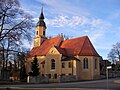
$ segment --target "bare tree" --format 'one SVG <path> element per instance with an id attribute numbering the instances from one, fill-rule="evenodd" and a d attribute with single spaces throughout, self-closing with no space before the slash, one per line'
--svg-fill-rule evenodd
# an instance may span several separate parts
<path id="1" fill-rule="evenodd" d="M 31 38 L 32 31 L 31 29 L 32 29 L 34 25 L 32 20 L 32 16 L 29 14 L 25 12 L 21 9 L 19 0 L 0 0 L 0 46 L 2 49 L 4 45 L 4 49 L 9 50 L 17 50 L 20 45 L 23 44 L 24 39 L 28 40 L 29 41 L 33 40 Z"/>
<path id="2" fill-rule="evenodd" d="M 4 38 L 8 37 L 9 33 L 11 33 L 10 36 L 11 37 L 17 41 L 20 40 L 21 37 L 24 36 L 24 38 L 30 39 L 30 31 L 29 31 L 33 26 L 34 25 L 30 22 L 32 22 L 32 18 L 29 14 L 24 12 L 20 7 L 20 5 L 19 0 L 0 0 L 0 43 Z"/>
<path id="3" fill-rule="evenodd" d="M 62 36 L 64 40 L 67 40 L 72 38 L 72 36 L 69 36 L 62 33 L 58 34 L 58 36 Z"/>
<path id="4" fill-rule="evenodd" d="M 3 70 L 5 66 L 7 69 L 7 63 L 9 59 L 10 57 L 11 59 L 11 54 L 13 58 L 14 57 L 13 52 L 17 52 L 18 50 L 18 52 L 24 47 L 20 46 L 24 43 L 24 40 L 26 40 L 30 43 L 31 39 L 32 40 L 31 36 L 33 33 L 32 29 L 34 25 L 33 22 L 32 16 L 24 11 L 21 7 L 20 4 L 19 0 L 0 0 L 0 54 L 2 51 L 2 60 L 4 60 L 3 65 Z M 6 61 L 6 66 L 5 64 Z"/>
<path id="5" fill-rule="evenodd" d="M 114 45 L 113 46 L 113 47 L 109 53 L 108 56 L 109 59 L 112 60 L 113 64 L 116 60 L 119 60 L 120 62 L 120 43 L 118 42 Z"/>

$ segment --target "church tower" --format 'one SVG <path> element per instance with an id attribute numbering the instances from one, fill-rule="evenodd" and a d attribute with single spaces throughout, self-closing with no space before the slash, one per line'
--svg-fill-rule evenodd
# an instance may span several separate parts
<path id="1" fill-rule="evenodd" d="M 41 10 L 41 13 L 39 17 L 39 21 L 37 22 L 36 29 L 36 34 L 34 40 L 34 47 L 37 47 L 41 45 L 42 43 L 46 38 L 45 35 L 46 37 L 46 25 L 44 21 L 44 20 L 43 7 Z"/>

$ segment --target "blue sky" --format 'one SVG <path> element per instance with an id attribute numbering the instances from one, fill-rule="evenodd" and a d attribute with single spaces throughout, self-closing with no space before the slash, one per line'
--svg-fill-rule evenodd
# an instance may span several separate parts
<path id="1" fill-rule="evenodd" d="M 100 55 L 105 59 L 107 59 L 107 55 L 112 47 L 112 45 L 118 43 L 116 42 L 120 42 L 120 33 L 119 35 L 120 29 L 120 0 L 21 0 L 21 8 L 25 9 L 24 10 L 32 15 L 33 15 L 35 22 L 37 22 L 39 16 L 41 11 L 41 8 L 43 5 L 44 9 L 45 21 L 47 25 L 47 36 L 55 36 L 61 33 L 62 33 L 69 36 L 74 38 L 77 37 L 85 36 L 88 35 L 92 43 Z"/>

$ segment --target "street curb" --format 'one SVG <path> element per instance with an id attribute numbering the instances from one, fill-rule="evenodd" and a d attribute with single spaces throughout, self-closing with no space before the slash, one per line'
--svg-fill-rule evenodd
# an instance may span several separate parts
<path id="1" fill-rule="evenodd" d="M 0 90 L 107 90 L 105 89 L 100 89 L 88 88 L 0 88 Z M 109 90 L 110 90 L 110 89 L 109 88 Z"/>

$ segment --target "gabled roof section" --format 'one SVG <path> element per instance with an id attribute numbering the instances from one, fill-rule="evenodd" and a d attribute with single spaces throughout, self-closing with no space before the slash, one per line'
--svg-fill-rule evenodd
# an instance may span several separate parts
<path id="1" fill-rule="evenodd" d="M 63 41 L 60 47 L 63 48 L 65 48 L 67 55 L 68 56 L 74 56 L 79 54 L 83 45 L 86 38 L 86 36 L 82 37 L 81 37 L 67 40 Z"/>
<path id="2" fill-rule="evenodd" d="M 66 52 L 64 48 L 59 48 L 61 47 L 54 46 L 59 52 L 61 54 L 64 56 L 66 56 L 67 53 Z"/>
<path id="3" fill-rule="evenodd" d="M 79 54 L 81 56 L 99 56 L 99 55 L 96 51 L 94 47 L 88 37 L 86 37 L 86 38 L 83 45 Z"/>
<path id="4" fill-rule="evenodd" d="M 62 45 L 61 43 L 61 48 L 65 48 L 67 54 L 65 55 L 68 56 L 74 56 L 78 55 L 83 56 L 99 56 L 99 55 L 96 51 L 92 44 L 87 36 L 83 36 L 83 37 L 76 38 L 63 41 Z"/>
<path id="5" fill-rule="evenodd" d="M 30 52 L 30 56 L 36 56 L 34 55 L 41 56 L 45 56 L 49 50 L 52 46 L 54 43 L 55 46 L 59 46 L 60 42 L 61 44 L 62 37 L 61 36 L 57 36 L 57 37 L 49 39 L 47 39 L 43 42 L 41 46 L 32 48 L 32 50 Z"/>
<path id="6" fill-rule="evenodd" d="M 38 56 L 46 56 L 46 55 L 50 49 L 54 45 L 55 48 L 64 56 L 77 56 L 75 55 L 84 56 L 99 56 L 99 55 L 96 51 L 92 44 L 87 36 L 85 36 L 77 38 L 66 40 L 63 41 L 61 36 L 57 36 L 57 37 L 45 40 L 42 44 L 42 45 L 38 47 L 34 47 L 30 52 L 30 55 L 33 56 L 37 55 Z"/>

